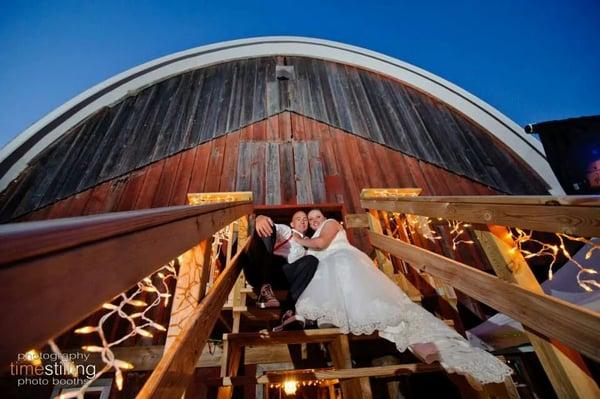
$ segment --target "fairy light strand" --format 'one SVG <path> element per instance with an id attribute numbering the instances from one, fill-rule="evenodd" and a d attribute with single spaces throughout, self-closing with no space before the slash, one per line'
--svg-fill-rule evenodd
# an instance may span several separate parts
<path id="1" fill-rule="evenodd" d="M 568 241 L 579 242 L 589 246 L 584 256 L 585 261 L 590 260 L 595 250 L 600 250 L 600 244 L 583 237 L 578 237 L 563 233 L 554 233 L 558 240 L 559 244 L 549 244 L 534 238 L 532 230 L 528 232 L 522 229 L 515 228 L 516 234 L 509 232 L 507 237 L 515 244 L 508 252 L 513 253 L 520 252 L 526 260 L 538 257 L 550 257 L 547 274 L 550 281 L 554 276 L 554 267 L 561 254 L 577 268 L 576 281 L 579 286 L 587 292 L 591 292 L 595 289 L 600 289 L 600 281 L 593 278 L 599 274 L 596 270 L 585 266 L 570 253 L 566 245 Z M 428 217 L 408 214 L 393 213 L 389 220 L 395 224 L 392 235 L 397 238 L 401 238 L 399 233 L 402 226 L 412 235 L 417 234 L 432 242 L 441 238 L 432 227 L 434 220 Z M 472 225 L 459 221 L 437 218 L 437 222 L 446 223 L 453 248 L 455 252 L 460 244 L 474 245 L 474 241 L 470 239 L 463 239 L 464 235 Z M 528 247 L 535 246 L 536 250 L 525 249 L 525 243 Z"/>
<path id="2" fill-rule="evenodd" d="M 113 301 L 102 306 L 107 311 L 99 320 L 97 326 L 84 326 L 73 331 L 78 334 L 89 334 L 96 333 L 100 340 L 100 345 L 88 345 L 82 346 L 82 350 L 93 353 L 99 353 L 102 361 L 106 365 L 77 390 L 61 394 L 58 398 L 63 399 L 75 398 L 83 399 L 86 391 L 94 382 L 107 372 L 114 370 L 117 389 L 122 391 L 123 385 L 123 371 L 133 369 L 135 365 L 117 358 L 111 348 L 134 336 L 153 337 L 151 330 L 166 331 L 165 327 L 149 318 L 147 314 L 150 310 L 158 306 L 162 303 L 167 307 L 171 296 L 167 282 L 170 278 L 176 278 L 176 271 L 173 260 L 156 272 L 137 283 L 137 289 L 129 295 L 122 293 Z M 114 316 L 126 320 L 130 326 L 129 332 L 110 343 L 105 335 L 104 326 L 105 322 Z M 149 304 L 138 298 L 143 293 L 148 293 L 156 298 Z M 135 312 L 130 314 L 126 312 L 125 307 L 137 308 Z M 152 280 L 159 280 L 158 286 L 154 284 Z M 52 351 L 58 350 L 56 346 Z"/>
<path id="3" fill-rule="evenodd" d="M 103 375 L 114 369 L 116 389 L 123 390 L 123 371 L 134 369 L 134 364 L 116 358 L 112 348 L 132 337 L 138 335 L 150 338 L 154 335 L 150 330 L 167 331 L 165 327 L 148 317 L 148 312 L 162 303 L 167 307 L 172 296 L 167 282 L 171 279 L 178 279 L 174 259 L 154 273 L 138 282 L 136 290 L 128 296 L 125 292 L 117 296 L 115 300 L 105 304 L 101 307 L 108 311 L 99 320 L 97 326 L 84 326 L 73 331 L 78 334 L 89 334 L 96 333 L 100 340 L 100 345 L 88 345 L 81 347 L 85 351 L 99 354 L 105 366 L 77 390 L 61 394 L 59 399 L 68 399 L 72 398 L 83 399 L 88 388 Z M 198 298 L 193 293 L 192 287 L 200 283 L 201 266 L 192 269 L 193 275 L 181 294 L 185 299 L 178 304 L 177 312 L 198 306 Z M 128 333 L 110 343 L 105 335 L 104 324 L 113 316 L 126 320 L 129 325 Z M 210 264 L 206 266 L 216 271 L 213 266 L 217 260 L 223 244 L 228 238 L 231 226 L 229 225 L 214 233 L 211 248 Z M 52 341 L 48 341 L 51 349 L 59 358 L 63 359 L 59 347 Z M 154 296 L 154 300 L 149 304 L 140 298 L 145 293 Z M 213 339 L 210 343 L 213 348 L 223 343 Z M 66 370 L 77 370 L 74 364 L 70 365 L 64 364 Z M 131 313 L 127 313 L 127 308 L 136 309 Z M 153 283 L 158 279 L 158 285 Z M 178 257 L 179 262 L 183 259 Z M 213 278 L 217 277 L 216 273 Z"/>

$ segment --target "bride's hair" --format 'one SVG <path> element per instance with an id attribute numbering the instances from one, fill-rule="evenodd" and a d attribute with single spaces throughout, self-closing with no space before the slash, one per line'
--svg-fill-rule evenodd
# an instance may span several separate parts
<path id="1" fill-rule="evenodd" d="M 319 209 L 318 208 L 314 208 L 310 210 L 309 210 L 307 214 L 312 212 L 315 211 L 319 211 L 317 212 L 321 213 L 321 215 L 325 216 L 323 212 Z"/>

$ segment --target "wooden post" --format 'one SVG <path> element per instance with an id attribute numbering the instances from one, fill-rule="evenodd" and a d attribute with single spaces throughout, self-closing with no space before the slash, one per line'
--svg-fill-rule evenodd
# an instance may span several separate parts
<path id="1" fill-rule="evenodd" d="M 198 255 L 202 261 L 202 265 L 199 288 L 199 296 L 198 294 L 199 301 L 203 299 L 206 296 L 212 267 L 212 243 L 214 238 L 210 237 L 212 238 L 202 241 L 196 249 Z"/>
<path id="2" fill-rule="evenodd" d="M 376 259 L 381 270 L 393 281 L 411 298 L 421 298 L 422 296 L 420 292 L 403 273 L 395 273 L 393 265 L 389 257 L 385 253 L 378 249 L 375 249 Z M 378 210 L 369 210 L 368 217 L 369 229 L 374 232 L 381 234 L 383 234 L 383 229 L 379 217 Z"/>
<path id="3" fill-rule="evenodd" d="M 182 331 L 162 358 L 154 371 L 148 379 L 137 397 L 141 399 L 152 398 L 175 398 L 183 394 L 193 375 L 196 363 L 216 322 L 229 293 L 241 271 L 241 267 L 238 263 L 240 251 L 232 260 L 231 263 L 220 276 L 215 286 L 207 296 L 194 311 L 184 326 Z"/>
<path id="4" fill-rule="evenodd" d="M 333 363 L 336 369 L 351 369 L 352 365 L 348 337 L 347 335 L 341 335 L 329 344 L 330 355 Z M 356 378 L 340 381 L 340 385 L 342 389 L 342 394 L 344 399 L 352 399 L 356 398 L 371 399 L 372 395 L 368 376 L 361 378 Z"/>
<path id="5" fill-rule="evenodd" d="M 184 323 L 188 319 L 199 302 L 205 295 L 208 276 L 207 271 L 210 271 L 210 253 L 211 247 L 209 239 L 203 241 L 198 245 L 187 251 L 178 258 L 180 265 L 175 292 L 173 298 L 173 302 L 165 346 L 165 350 L 169 347 L 171 343 L 180 332 Z"/>
<path id="6" fill-rule="evenodd" d="M 223 339 L 223 354 L 221 360 L 221 377 L 223 378 L 236 376 L 239 368 L 242 355 L 242 348 L 238 343 L 230 342 L 227 338 L 227 334 L 224 334 Z M 233 385 L 232 384 L 224 386 L 218 388 L 218 392 L 217 399 L 228 399 L 232 397 L 233 393 Z"/>
<path id="7" fill-rule="evenodd" d="M 232 332 L 235 333 L 239 332 L 242 311 L 234 310 L 246 305 L 246 293 L 242 291 L 245 287 L 246 283 L 243 270 L 236 282 L 232 291 L 233 295 L 233 321 Z M 244 247 L 249 237 L 248 231 L 249 225 L 247 216 L 239 219 L 237 227 L 237 241 L 238 239 L 237 247 L 240 248 Z"/>
<path id="8" fill-rule="evenodd" d="M 526 331 L 531 343 L 559 398 L 600 398 L 600 390 L 588 370 L 580 355 L 576 352 L 555 341 L 550 341 L 530 331 Z M 521 253 L 517 251 L 510 251 L 515 246 L 505 227 L 490 225 L 490 232 L 482 231 L 476 231 L 476 235 L 482 247 L 497 275 L 501 278 L 536 293 L 544 293 Z"/>

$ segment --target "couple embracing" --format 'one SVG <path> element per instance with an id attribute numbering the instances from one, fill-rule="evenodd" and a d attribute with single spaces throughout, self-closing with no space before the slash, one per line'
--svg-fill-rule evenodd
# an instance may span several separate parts
<path id="1" fill-rule="evenodd" d="M 380 337 L 393 342 L 401 353 L 407 349 L 427 363 L 438 361 L 448 371 L 466 375 L 483 384 L 501 382 L 512 373 L 511 369 L 488 352 L 470 346 L 466 340 L 443 322 L 413 302 L 401 289 L 376 267 L 369 257 L 349 243 L 344 229 L 337 221 L 325 218 L 321 211 L 314 209 L 307 214 L 302 211 L 294 213 L 290 226 L 275 223 L 267 216 L 257 216 L 255 224 L 255 234 L 247 254 L 249 259 L 244 266 L 245 277 L 253 287 L 260 288 L 257 304 L 262 307 L 282 307 L 282 322 L 275 330 L 303 327 L 305 319 L 314 321 L 320 326 L 337 326 L 343 333 L 370 334 L 377 331 Z M 286 299 L 280 304 L 273 294 L 272 286 L 289 289 Z M 311 238 L 305 236 L 309 226 L 314 232 Z"/>

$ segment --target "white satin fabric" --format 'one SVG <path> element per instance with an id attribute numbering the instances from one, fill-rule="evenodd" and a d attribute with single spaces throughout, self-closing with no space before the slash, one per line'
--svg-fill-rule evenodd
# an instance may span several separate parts
<path id="1" fill-rule="evenodd" d="M 470 346 L 465 339 L 439 319 L 411 301 L 407 295 L 381 271 L 377 268 L 369 257 L 349 243 L 344 230 L 340 230 L 327 248 L 321 251 L 313 250 L 307 251 L 319 259 L 318 268 L 311 282 L 296 302 L 296 313 L 310 320 L 316 320 L 319 325 L 332 324 L 340 328 L 344 333 L 361 334 L 370 334 L 377 330 L 380 336 L 396 344 L 397 349 L 402 352 L 412 345 L 419 344 L 433 344 L 437 350 L 437 359 L 447 371 L 470 375 L 482 384 L 501 382 L 512 373 L 511 369 L 488 352 Z M 313 237 L 318 237 L 327 220 L 319 228 Z"/>

